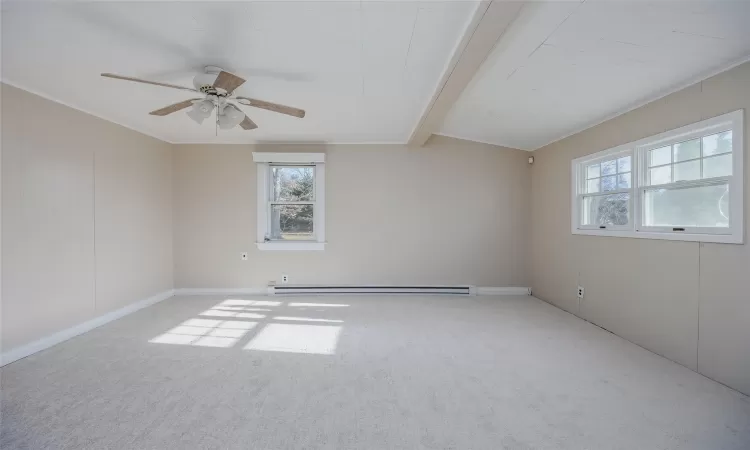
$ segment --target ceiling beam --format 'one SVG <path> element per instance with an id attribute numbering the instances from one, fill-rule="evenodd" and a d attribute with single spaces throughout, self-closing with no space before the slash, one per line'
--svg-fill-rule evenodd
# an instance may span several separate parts
<path id="1" fill-rule="evenodd" d="M 439 130 L 451 108 L 487 58 L 503 34 L 518 15 L 524 3 L 523 1 L 492 0 L 480 2 L 440 81 L 427 107 L 422 114 L 409 139 L 408 144 L 414 146 L 422 146 L 432 134 Z"/>

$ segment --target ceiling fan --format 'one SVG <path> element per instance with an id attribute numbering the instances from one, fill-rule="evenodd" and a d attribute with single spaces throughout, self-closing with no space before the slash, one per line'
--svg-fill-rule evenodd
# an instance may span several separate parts
<path id="1" fill-rule="evenodd" d="M 193 82 L 194 88 L 181 86 L 108 73 L 102 73 L 101 76 L 182 90 L 204 94 L 204 98 L 193 98 L 152 111 L 148 114 L 159 116 L 164 116 L 188 108 L 187 115 L 199 124 L 211 115 L 216 108 L 216 124 L 219 129 L 230 129 L 238 125 L 245 130 L 254 129 L 258 126 L 234 104 L 229 101 L 233 100 L 240 104 L 263 109 L 300 118 L 305 117 L 305 111 L 300 109 L 246 97 L 232 95 L 234 91 L 246 81 L 242 78 L 214 66 L 207 66 L 204 73 L 194 77 Z"/>

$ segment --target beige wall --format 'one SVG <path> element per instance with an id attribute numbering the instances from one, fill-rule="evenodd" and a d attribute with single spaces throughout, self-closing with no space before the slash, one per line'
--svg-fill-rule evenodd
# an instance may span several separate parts
<path id="1" fill-rule="evenodd" d="M 3 84 L 2 93 L 2 321 L 1 345 L 4 352 L 172 288 L 171 146 L 163 142 Z"/>
<path id="2" fill-rule="evenodd" d="M 570 163 L 571 159 L 737 109 L 750 107 L 750 64 L 744 65 L 537 151 L 535 164 L 530 169 L 525 152 L 435 136 L 424 148 L 383 145 L 347 146 L 300 146 L 182 145 L 173 146 L 2 84 L 2 348 L 3 352 L 170 288 L 226 288 L 261 287 L 286 272 L 294 283 L 389 283 L 472 284 L 482 286 L 533 286 L 535 295 L 614 332 L 642 346 L 744 392 L 750 393 L 750 311 L 750 251 L 747 246 L 581 236 L 570 234 Z M 256 173 L 251 151 L 324 151 L 327 155 L 327 249 L 322 252 L 260 252 L 255 246 Z M 574 290 L 579 283 L 586 288 L 586 298 L 579 303 Z M 239 260 L 242 251 L 250 252 L 249 262 Z"/>
<path id="3" fill-rule="evenodd" d="M 536 161 L 532 169 L 532 284 L 534 295 L 601 326 L 631 341 L 750 395 L 750 249 L 748 245 L 715 244 L 572 235 L 570 229 L 570 165 L 572 159 L 738 109 L 750 110 L 750 64 L 745 64 L 607 122 L 538 150 L 534 154 Z M 578 303 L 575 288 L 579 284 L 585 287 L 585 299 Z M 746 215 L 750 208 L 750 196 L 746 182 Z M 750 158 L 745 158 L 746 177 L 750 176 Z M 746 118 L 745 135 L 750 136 Z"/>
<path id="4" fill-rule="evenodd" d="M 270 280 L 279 280 L 282 273 L 289 274 L 291 283 L 390 283 L 469 284 L 484 286 L 527 286 L 529 282 L 527 237 L 529 228 L 530 171 L 526 152 L 438 137 L 422 149 L 393 145 L 311 146 L 177 145 L 174 154 L 174 221 L 175 284 L 177 288 L 224 288 L 265 287 Z M 321 252 L 287 252 L 259 251 L 256 247 L 256 169 L 251 152 L 258 151 L 323 151 L 327 154 L 326 171 L 326 250 Z M 241 261 L 240 253 L 249 251 L 249 261 Z"/>

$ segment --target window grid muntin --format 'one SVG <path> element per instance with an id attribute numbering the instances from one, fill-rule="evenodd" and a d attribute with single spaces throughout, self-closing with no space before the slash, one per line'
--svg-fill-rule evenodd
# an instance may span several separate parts
<path id="1" fill-rule="evenodd" d="M 734 153 L 733 129 L 723 129 L 716 131 L 715 129 L 707 130 L 700 134 L 691 136 L 689 139 L 684 139 L 663 142 L 636 150 L 643 153 L 643 159 L 645 163 L 645 169 L 643 174 L 645 177 L 645 186 L 668 186 L 674 183 L 685 181 L 694 181 L 714 179 L 715 177 L 704 178 L 704 161 L 708 159 L 726 156 Z M 704 139 L 708 137 L 728 132 L 733 140 L 728 151 L 720 153 L 715 153 L 708 156 L 704 155 Z M 674 166 L 687 163 L 693 161 L 700 161 L 700 177 L 696 179 L 675 181 L 675 173 Z M 699 150 L 699 157 L 679 161 L 675 161 L 675 145 L 698 140 Z M 670 167 L 670 183 L 654 184 L 651 183 L 651 170 L 665 167 Z M 652 152 L 668 147 L 670 148 L 670 163 L 651 165 L 651 156 Z M 731 176 L 734 171 L 732 167 L 732 173 L 725 176 Z"/>
<path id="2" fill-rule="evenodd" d="M 588 195 L 601 193 L 604 194 L 610 194 L 622 190 L 630 190 L 633 186 L 633 179 L 632 175 L 633 169 L 633 161 L 632 152 L 618 154 L 601 159 L 597 161 L 592 161 L 583 165 L 583 193 Z M 602 190 L 601 179 L 615 177 L 615 185 L 616 189 L 606 191 Z M 615 173 L 604 175 L 602 168 L 604 163 L 614 162 L 615 168 Z M 630 158 L 630 170 L 620 172 L 620 166 L 619 161 L 626 158 Z M 619 181 L 620 175 L 628 175 L 630 188 L 620 188 L 620 182 Z M 595 177 L 588 177 L 589 167 L 599 166 L 598 171 L 599 175 Z M 589 182 L 597 180 L 599 187 L 597 191 L 589 191 Z"/>

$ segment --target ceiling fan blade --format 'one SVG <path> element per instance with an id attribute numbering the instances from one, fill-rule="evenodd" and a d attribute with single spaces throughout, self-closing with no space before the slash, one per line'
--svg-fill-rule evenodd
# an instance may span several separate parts
<path id="1" fill-rule="evenodd" d="M 192 88 L 165 83 L 146 80 L 132 77 L 124 76 L 108 73 L 102 73 L 101 76 L 110 78 L 136 82 L 148 84 L 165 87 L 194 92 L 199 92 Z"/>
<path id="2" fill-rule="evenodd" d="M 287 106 L 255 99 L 244 97 L 236 97 L 238 101 L 245 101 L 242 104 L 271 111 L 296 117 L 301 118 L 305 118 L 305 112 L 304 110 Z"/>
<path id="3" fill-rule="evenodd" d="M 230 95 L 235 89 L 244 84 L 246 80 L 228 72 L 221 71 L 217 77 L 213 85 L 214 88 L 220 88 L 225 90 Z"/>
<path id="4" fill-rule="evenodd" d="M 240 124 L 241 127 L 245 130 L 250 130 L 258 128 L 257 124 L 256 124 L 250 119 L 245 114 L 245 118 L 243 120 Z"/>
<path id="5" fill-rule="evenodd" d="M 179 103 L 173 104 L 157 110 L 155 110 L 149 113 L 151 115 L 160 116 L 164 116 L 186 108 L 192 106 L 194 101 L 199 99 L 189 99 Z"/>

